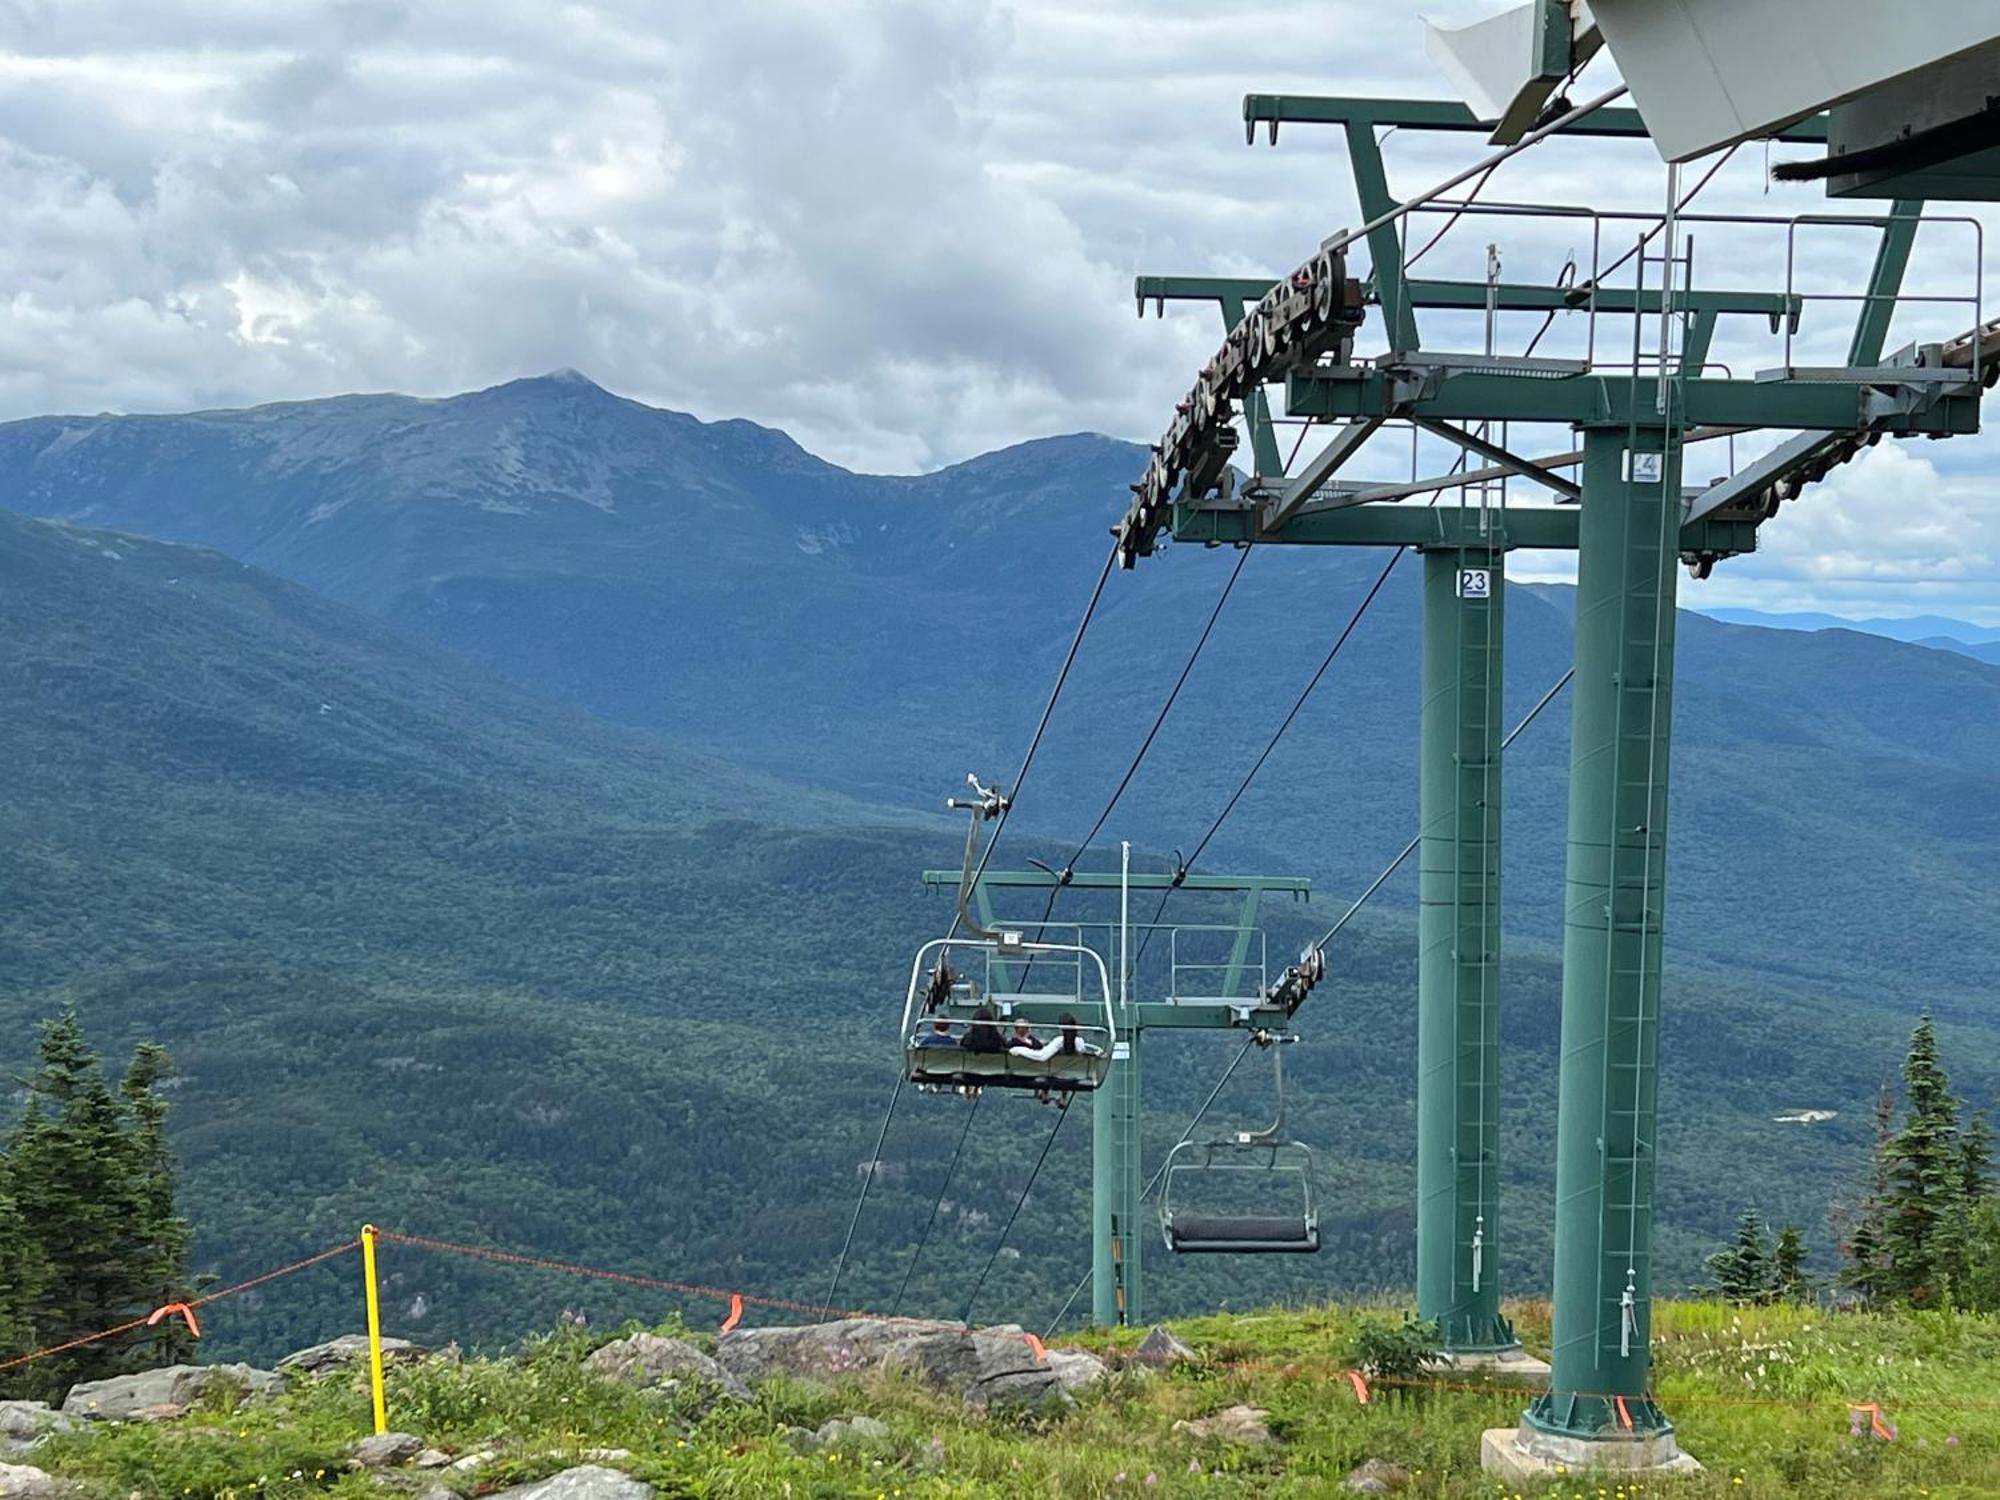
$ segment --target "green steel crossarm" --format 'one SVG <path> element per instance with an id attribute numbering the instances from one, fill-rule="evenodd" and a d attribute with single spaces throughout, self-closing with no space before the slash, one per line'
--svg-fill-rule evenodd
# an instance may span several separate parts
<path id="1" fill-rule="evenodd" d="M 1479 120 L 1468 106 L 1458 101 L 1277 94 L 1248 94 L 1242 103 L 1247 136 L 1262 122 L 1274 131 L 1279 123 L 1329 124 L 1490 133 L 1493 122 Z M 1561 133 L 1579 137 L 1632 138 L 1645 137 L 1649 134 L 1637 110 L 1605 106 Z M 1773 138 L 1788 142 L 1824 142 L 1828 119 L 1822 113 L 1776 131 Z"/>
<path id="2" fill-rule="evenodd" d="M 1138 303 L 1176 301 L 1221 301 L 1234 297 L 1256 302 L 1276 283 L 1268 279 L 1159 275 L 1143 275 L 1135 278 L 1135 297 Z M 1676 295 L 1676 305 L 1698 314 L 1733 313 L 1760 314 L 1770 318 L 1796 317 L 1803 305 L 1802 295 L 1728 290 L 1696 291 Z M 1488 288 L 1481 282 L 1416 278 L 1407 284 L 1411 306 L 1420 309 L 1484 310 Z M 1568 288 L 1522 283 L 1501 283 L 1496 290 L 1497 306 L 1504 311 L 1583 311 L 1588 303 L 1587 294 Z M 1655 313 L 1660 310 L 1660 291 L 1606 287 L 1597 292 L 1596 309 L 1605 314 Z"/>
<path id="3" fill-rule="evenodd" d="M 1380 503 L 1304 511 L 1270 534 L 1257 531 L 1257 515 L 1248 509 L 1176 507 L 1170 531 L 1179 543 L 1232 544 L 1247 542 L 1378 547 L 1466 548 L 1494 546 L 1504 550 L 1574 550 L 1578 544 L 1579 509 L 1572 507 L 1515 507 L 1489 515 L 1495 529 L 1484 536 L 1478 532 L 1479 514 L 1475 507 L 1444 506 L 1416 507 Z M 1687 525 L 1680 536 L 1683 553 L 1733 555 L 1756 549 L 1756 523 L 1747 519 L 1704 520 Z"/>
<path id="4" fill-rule="evenodd" d="M 1415 364 L 1398 371 L 1378 366 L 1301 372 L 1288 378 L 1289 414 L 1320 419 L 1421 415 L 1446 420 L 1544 422 L 1582 426 L 1658 427 L 1657 381 L 1651 377 L 1588 375 L 1546 378 L 1466 370 L 1450 373 Z M 1874 428 L 1899 434 L 1950 435 L 1978 431 L 1979 401 L 1970 395 L 1940 395 L 1929 408 L 1874 421 L 1865 411 L 1865 383 L 1837 381 L 1749 381 L 1687 379 L 1678 417 L 1687 424 L 1834 431 Z M 1429 394 L 1413 393 L 1427 382 L 1435 387 Z"/>
<path id="5" fill-rule="evenodd" d="M 1205 875 L 1189 873 L 1177 880 L 1171 873 L 1132 873 L 1128 880 L 1132 890 L 1158 890 L 1178 887 L 1186 890 L 1237 893 L 1284 893 L 1298 897 L 1310 895 L 1311 883 L 1308 877 Z M 987 871 L 978 878 L 980 886 L 1046 889 L 1053 885 L 1067 885 L 1075 889 L 1116 891 L 1127 878 L 1116 872 L 1074 872 L 1068 877 L 1038 869 Z M 924 886 L 957 888 L 964 877 L 961 870 L 927 870 L 921 874 Z"/>

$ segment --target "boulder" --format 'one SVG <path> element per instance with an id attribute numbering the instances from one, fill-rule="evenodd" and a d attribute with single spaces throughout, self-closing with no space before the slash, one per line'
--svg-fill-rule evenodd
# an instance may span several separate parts
<path id="1" fill-rule="evenodd" d="M 320 1374 L 352 1362 L 368 1358 L 369 1342 L 366 1334 L 348 1334 L 292 1353 L 279 1362 L 278 1370 L 306 1374 Z M 383 1338 L 382 1343 L 384 1363 L 421 1359 L 432 1352 L 428 1349 L 403 1339 Z"/>
<path id="2" fill-rule="evenodd" d="M 1046 1357 L 1060 1387 L 1070 1394 L 1097 1384 L 1105 1379 L 1109 1372 L 1105 1362 L 1093 1354 L 1079 1350 L 1049 1350 Z"/>
<path id="3" fill-rule="evenodd" d="M 744 1383 L 710 1356 L 686 1341 L 641 1332 L 600 1347 L 585 1360 L 585 1367 L 601 1376 L 644 1388 L 659 1388 L 693 1378 L 713 1385 L 735 1400 L 749 1401 L 752 1395 Z"/>
<path id="4" fill-rule="evenodd" d="M 1265 1422 L 1269 1414 L 1266 1410 L 1237 1404 L 1207 1417 L 1174 1423 L 1174 1431 L 1184 1431 L 1197 1439 L 1224 1441 L 1247 1445 L 1264 1445 L 1277 1441 Z"/>
<path id="5" fill-rule="evenodd" d="M 968 1407 L 1071 1400 L 1065 1379 L 1088 1383 L 1090 1368 L 1074 1361 L 1062 1363 L 1036 1353 L 1019 1328 L 1008 1326 L 972 1331 L 958 1325 L 860 1318 L 796 1327 L 767 1327 L 729 1332 L 718 1341 L 717 1359 L 724 1369 L 749 1386 L 778 1375 L 834 1383 L 856 1380 L 878 1371 L 908 1376 L 933 1389 L 960 1397 Z"/>
<path id="6" fill-rule="evenodd" d="M 1197 1352 L 1163 1325 L 1155 1325 L 1133 1352 L 1135 1361 L 1151 1365 L 1169 1365 L 1197 1361 Z"/>
<path id="7" fill-rule="evenodd" d="M 595 1465 L 584 1465 L 569 1469 L 541 1482 L 513 1487 L 496 1492 L 489 1500 L 650 1500 L 655 1493 L 652 1487 L 617 1470 Z"/>
<path id="8" fill-rule="evenodd" d="M 0 1463 L 0 1500 L 54 1500 L 63 1493 L 62 1486 L 43 1470 L 29 1466 Z"/>
<path id="9" fill-rule="evenodd" d="M 23 1453 L 52 1433 L 67 1430 L 74 1424 L 43 1401 L 0 1401 L 0 1456 Z"/>
<path id="10" fill-rule="evenodd" d="M 178 1365 L 100 1381 L 80 1383 L 70 1389 L 61 1411 L 69 1417 L 87 1420 L 121 1421 L 145 1417 L 153 1407 L 189 1408 L 226 1383 L 238 1385 L 247 1399 L 260 1399 L 284 1392 L 288 1382 L 284 1375 L 243 1364 L 202 1366 Z"/>
<path id="11" fill-rule="evenodd" d="M 1409 1485 L 1411 1475 L 1400 1466 L 1378 1458 L 1370 1458 L 1351 1471 L 1344 1482 L 1345 1489 L 1357 1493 L 1382 1495 L 1394 1493 Z"/>
<path id="12" fill-rule="evenodd" d="M 354 1462 L 363 1468 L 378 1469 L 400 1465 L 412 1460 L 425 1451 L 425 1444 L 418 1435 L 400 1432 L 391 1432 L 369 1436 L 357 1443 L 350 1452 Z"/>

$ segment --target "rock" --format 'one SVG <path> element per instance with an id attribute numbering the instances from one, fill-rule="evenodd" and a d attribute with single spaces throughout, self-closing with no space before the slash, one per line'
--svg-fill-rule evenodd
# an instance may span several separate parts
<path id="1" fill-rule="evenodd" d="M 284 1392 L 288 1382 L 284 1375 L 243 1364 L 204 1366 L 181 1365 L 72 1386 L 62 1406 L 63 1414 L 77 1419 L 116 1421 L 144 1417 L 151 1409 L 169 1406 L 187 1409 L 230 1382 L 241 1388 L 246 1399 L 259 1399 Z"/>
<path id="2" fill-rule="evenodd" d="M 749 1386 L 776 1375 L 835 1383 L 854 1382 L 878 1372 L 906 1375 L 933 1389 L 960 1397 L 971 1408 L 1010 1403 L 1070 1402 L 1063 1378 L 1087 1378 L 1089 1368 L 1073 1362 L 1062 1365 L 1036 1353 L 1019 1328 L 1001 1327 L 972 1331 L 958 1325 L 862 1318 L 796 1327 L 769 1327 L 729 1332 L 718 1341 L 717 1359 L 725 1370 Z"/>
<path id="3" fill-rule="evenodd" d="M 140 1408 L 130 1414 L 129 1420 L 137 1422 L 154 1423 L 177 1421 L 187 1416 L 189 1407 L 171 1402 L 163 1402 Z"/>
<path id="4" fill-rule="evenodd" d="M 1392 1494 L 1408 1485 L 1410 1474 L 1400 1466 L 1381 1459 L 1370 1458 L 1349 1473 L 1345 1481 L 1345 1488 L 1354 1492 L 1366 1494 Z"/>
<path id="5" fill-rule="evenodd" d="M 74 1424 L 47 1403 L 32 1401 L 11 1401 L 0 1401 L 0 1456 L 25 1452 L 52 1433 L 69 1430 Z"/>
<path id="6" fill-rule="evenodd" d="M 794 1453 L 804 1456 L 817 1451 L 820 1445 L 817 1433 L 810 1429 L 795 1425 L 787 1425 L 779 1434 L 781 1439 Z"/>
<path id="7" fill-rule="evenodd" d="M 1169 1365 L 1196 1361 L 1199 1357 L 1194 1350 L 1163 1325 L 1154 1325 L 1134 1352 L 1134 1360 L 1151 1365 Z"/>
<path id="8" fill-rule="evenodd" d="M 399 1432 L 390 1432 L 371 1436 L 360 1441 L 351 1450 L 352 1459 L 363 1468 L 377 1469 L 404 1464 L 426 1450 L 422 1439 L 414 1434 Z"/>
<path id="9" fill-rule="evenodd" d="M 470 1473 L 498 1458 L 498 1452 L 490 1449 L 481 1449 L 452 1461 L 448 1466 L 448 1471 L 456 1473 Z"/>
<path id="10" fill-rule="evenodd" d="M 1082 1350 L 1048 1350 L 1047 1360 L 1061 1389 L 1071 1394 L 1097 1384 L 1105 1379 L 1109 1372 L 1106 1363 L 1096 1356 Z"/>
<path id="11" fill-rule="evenodd" d="M 1267 1410 L 1237 1404 L 1205 1418 L 1175 1422 L 1173 1430 L 1186 1432 L 1197 1439 L 1225 1441 L 1248 1445 L 1270 1444 L 1276 1440 L 1266 1424 Z"/>
<path id="12" fill-rule="evenodd" d="M 863 1415 L 832 1419 L 822 1425 L 815 1435 L 817 1447 L 837 1447 L 848 1444 L 858 1445 L 887 1442 L 891 1435 L 889 1427 L 878 1419 Z"/>
<path id="13" fill-rule="evenodd" d="M 278 1370 L 309 1374 L 321 1374 L 349 1363 L 367 1359 L 370 1344 L 365 1334 L 348 1334 L 288 1355 L 278 1363 Z M 432 1352 L 428 1349 L 403 1339 L 383 1338 L 382 1343 L 384 1363 L 421 1359 Z"/>
<path id="14" fill-rule="evenodd" d="M 52 1500 L 63 1493 L 61 1485 L 44 1471 L 33 1466 L 0 1464 L 0 1500 Z"/>
<path id="15" fill-rule="evenodd" d="M 441 1450 L 426 1447 L 411 1460 L 411 1466 L 418 1469 L 429 1470 L 445 1468 L 451 1463 L 450 1456 Z"/>
<path id="16" fill-rule="evenodd" d="M 710 1356 L 685 1341 L 642 1332 L 602 1346 L 587 1358 L 584 1367 L 602 1376 L 644 1388 L 657 1388 L 693 1377 L 716 1386 L 733 1399 L 747 1401 L 752 1397 L 747 1386 Z"/>
<path id="17" fill-rule="evenodd" d="M 461 1500 L 457 1494 L 442 1484 L 434 1482 L 418 1496 L 416 1500 Z"/>
<path id="18" fill-rule="evenodd" d="M 498 1491 L 490 1500 L 649 1500 L 655 1493 L 652 1487 L 617 1470 L 595 1465 L 584 1465 L 569 1469 L 543 1481 Z"/>

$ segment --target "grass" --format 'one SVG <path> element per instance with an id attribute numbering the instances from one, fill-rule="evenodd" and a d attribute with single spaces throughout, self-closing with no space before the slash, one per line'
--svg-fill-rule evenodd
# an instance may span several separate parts
<path id="1" fill-rule="evenodd" d="M 1477 1467 L 1480 1431 L 1518 1420 L 1521 1391 L 1457 1381 L 1432 1390 L 1378 1387 L 1364 1407 L 1337 1370 L 1365 1311 L 1328 1306 L 1192 1319 L 1173 1325 L 1203 1358 L 1165 1374 L 1124 1369 L 1070 1412 L 966 1415 L 955 1402 L 884 1378 L 844 1389 L 773 1381 L 751 1406 L 660 1400 L 596 1378 L 580 1367 L 591 1341 L 576 1333 L 537 1338 L 508 1358 L 426 1362 L 390 1370 L 390 1423 L 451 1454 L 495 1453 L 476 1476 L 441 1476 L 464 1496 L 553 1474 L 600 1448 L 630 1451 L 614 1462 L 671 1497 L 1310 1496 L 1335 1493 L 1350 1470 L 1372 1456 L 1404 1466 L 1412 1496 L 1642 1500 L 1652 1497 L 1991 1497 L 2000 1493 L 2000 1319 L 1952 1314 L 1865 1314 L 1665 1302 L 1656 1306 L 1656 1388 L 1686 1447 L 1708 1466 L 1702 1477 L 1621 1485 L 1577 1475 L 1526 1493 L 1498 1485 Z M 345 1468 L 347 1451 L 370 1428 L 366 1383 L 351 1371 L 303 1385 L 275 1402 L 243 1406 L 227 1393 L 179 1423 L 95 1428 L 51 1440 L 32 1461 L 108 1500 L 140 1495 L 212 1500 L 382 1495 L 382 1480 Z M 1196 1441 L 1173 1425 L 1240 1402 L 1266 1409 L 1278 1444 L 1259 1449 Z M 874 1448 L 797 1455 L 784 1430 L 858 1412 L 880 1417 L 892 1435 Z M 1896 1439 L 1850 1433 L 1848 1401 L 1880 1401 Z M 1547 1340 L 1547 1307 L 1526 1304 L 1511 1309 L 1531 1349 Z M 1114 1355 L 1137 1342 L 1140 1330 L 1085 1335 L 1079 1342 Z"/>

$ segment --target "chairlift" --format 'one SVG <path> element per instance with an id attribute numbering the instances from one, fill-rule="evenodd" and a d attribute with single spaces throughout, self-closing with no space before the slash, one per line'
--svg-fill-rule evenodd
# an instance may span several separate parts
<path id="1" fill-rule="evenodd" d="M 1084 945 L 1022 942 L 1018 933 L 1002 933 L 990 938 L 936 940 L 920 948 L 912 969 L 901 1026 L 906 1080 L 928 1091 L 974 1093 L 987 1087 L 1029 1090 L 1048 1096 L 1095 1090 L 1105 1081 L 1116 1044 L 1116 1027 L 1107 970 L 1100 955 Z M 1059 991 L 1037 992 L 994 984 L 1010 963 L 1029 973 L 1036 964 L 1074 980 Z M 1069 1019 L 1028 1024 L 1023 1006 Z M 1016 1026 L 1029 1026 L 1034 1045 L 1015 1041 Z"/>
<path id="2" fill-rule="evenodd" d="M 1175 1146 L 1167 1159 L 1162 1185 L 1160 1220 L 1167 1249 L 1177 1254 L 1312 1254 L 1321 1246 L 1313 1189 L 1313 1154 L 1302 1142 L 1284 1139 L 1285 1112 L 1281 1046 L 1297 1038 L 1265 1034 L 1258 1042 L 1272 1048 L 1278 1101 L 1276 1118 L 1270 1127 L 1205 1141 L 1185 1140 Z M 1261 1174 L 1284 1187 L 1273 1191 L 1274 1206 L 1287 1209 L 1296 1204 L 1299 1211 L 1255 1214 L 1208 1212 L 1186 1206 L 1191 1197 L 1199 1201 L 1201 1179 L 1227 1173 L 1230 1181 L 1242 1182 L 1242 1174 Z"/>
<path id="3" fill-rule="evenodd" d="M 1045 1099 L 1098 1088 L 1108 1072 L 1117 1038 L 1109 975 L 1101 955 L 1085 945 L 1027 942 L 1020 931 L 987 929 L 974 916 L 967 902 L 976 879 L 974 861 L 980 824 L 1004 815 L 1010 804 L 1005 793 L 967 776 L 973 797 L 947 799 L 947 807 L 970 813 L 964 868 L 958 895 L 958 923 L 969 935 L 925 943 L 913 962 L 901 1026 L 906 1081 L 928 1091 L 975 1094 L 987 1087 L 1032 1090 Z M 1068 976 L 1064 989 L 1036 992 L 1025 988 L 1038 963 L 1044 972 Z M 1035 1033 L 1027 1018 L 1034 1015 L 1044 1032 Z M 1022 978 L 1012 983 L 1016 963 Z"/>

